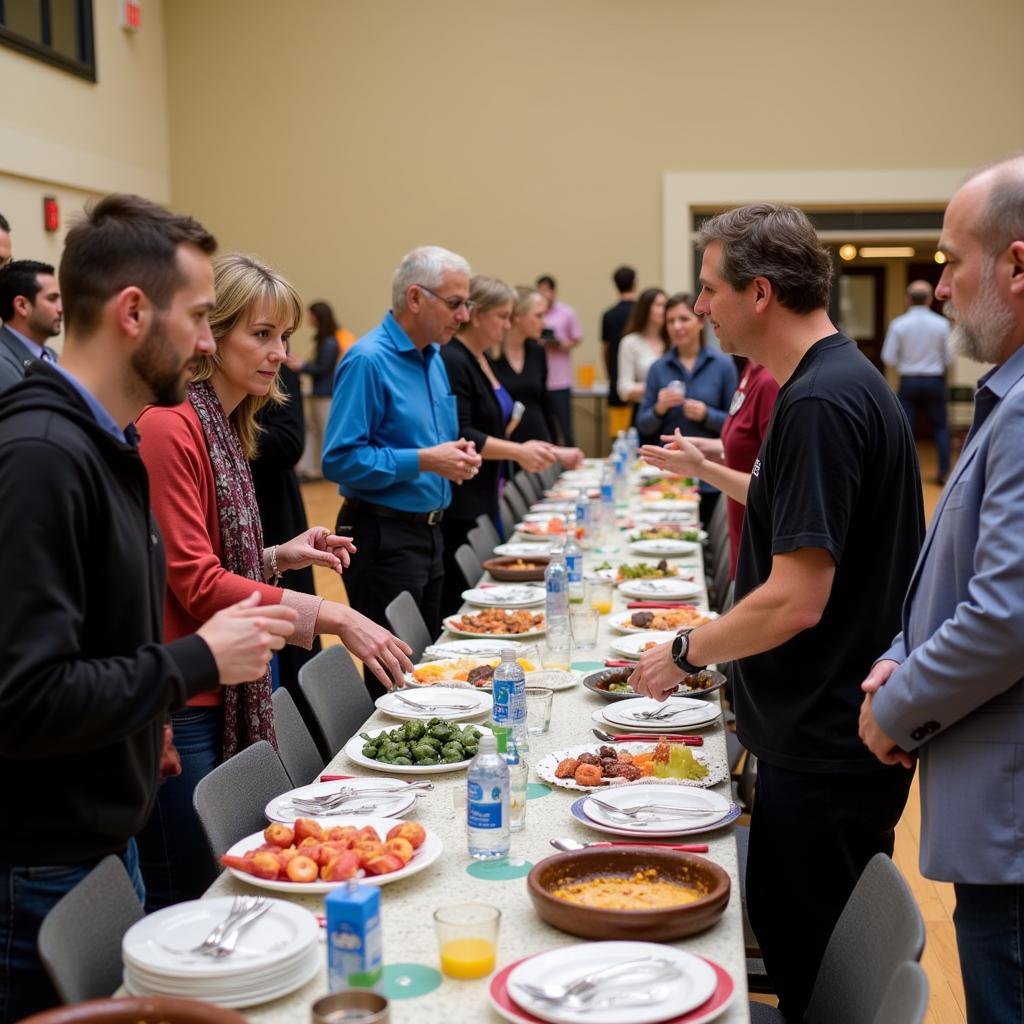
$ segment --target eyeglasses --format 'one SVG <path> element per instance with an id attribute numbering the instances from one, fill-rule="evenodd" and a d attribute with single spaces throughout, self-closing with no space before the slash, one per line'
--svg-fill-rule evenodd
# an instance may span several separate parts
<path id="1" fill-rule="evenodd" d="M 455 312 L 461 307 L 465 307 L 467 313 L 471 313 L 475 307 L 475 303 L 471 300 L 461 298 L 456 296 L 448 297 L 444 297 L 436 293 L 429 288 L 421 284 L 417 284 L 416 287 L 445 304 L 450 311 Z"/>

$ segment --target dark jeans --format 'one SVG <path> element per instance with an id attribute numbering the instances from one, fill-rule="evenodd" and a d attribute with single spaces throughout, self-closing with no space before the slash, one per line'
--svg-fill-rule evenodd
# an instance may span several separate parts
<path id="1" fill-rule="evenodd" d="M 944 376 L 905 376 L 900 379 L 899 398 L 909 422 L 913 427 L 919 408 L 923 410 L 931 426 L 938 454 L 938 475 L 943 481 L 948 474 L 950 463 L 950 436 L 947 418 L 947 391 Z"/>
<path id="2" fill-rule="evenodd" d="M 343 577 L 351 607 L 387 629 L 384 611 L 393 598 L 403 591 L 409 591 L 419 607 L 431 637 L 436 638 L 441 632 L 441 600 L 444 575 L 443 558 L 443 540 L 440 526 L 379 517 L 363 509 L 348 511 L 343 506 L 336 524 L 336 533 L 351 537 L 358 549 Z M 363 674 L 372 697 L 384 694 L 384 688 L 368 669 Z"/>
<path id="3" fill-rule="evenodd" d="M 193 796 L 196 785 L 222 761 L 223 714 L 220 707 L 189 707 L 172 715 L 174 741 L 181 759 L 182 771 L 180 775 L 166 779 L 160 787 L 156 804 L 145 827 L 138 837 L 141 870 L 146 884 L 146 910 L 151 912 L 179 902 L 199 898 L 216 878 L 217 868 L 193 807 Z"/>
<path id="4" fill-rule="evenodd" d="M 716 490 L 710 491 L 705 491 L 701 490 L 699 496 L 699 515 L 701 527 L 706 529 L 716 505 L 722 493 Z"/>
<path id="5" fill-rule="evenodd" d="M 1024 1024 L 1024 885 L 971 885 L 957 883 L 955 889 L 957 902 L 953 915 L 965 994 L 968 1024 Z"/>
<path id="6" fill-rule="evenodd" d="M 853 773 L 796 772 L 771 766 L 759 759 L 756 797 L 752 813 L 746 887 L 749 918 L 762 951 L 765 967 L 779 997 L 779 1007 L 788 1021 L 801 1021 L 831 932 L 864 867 L 875 853 L 893 854 L 895 828 L 905 805 L 913 774 L 901 767 Z"/>
<path id="7" fill-rule="evenodd" d="M 59 900 L 85 878 L 97 862 L 83 864 L 35 866 L 0 866 L 0 1024 L 17 1021 L 28 1015 L 56 1006 L 61 1002 L 38 956 L 37 939 L 43 919 Z M 145 897 L 139 868 L 135 841 L 130 839 L 122 857 L 141 903 Z"/>
<path id="8" fill-rule="evenodd" d="M 570 447 L 575 445 L 572 421 L 571 403 L 572 399 L 571 389 L 548 390 L 551 408 L 556 420 L 561 437 L 560 444 Z"/>

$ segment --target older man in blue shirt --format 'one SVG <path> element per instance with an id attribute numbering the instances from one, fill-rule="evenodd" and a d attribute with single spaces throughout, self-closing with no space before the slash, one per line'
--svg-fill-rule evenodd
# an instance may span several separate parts
<path id="1" fill-rule="evenodd" d="M 439 350 L 469 318 L 469 266 L 463 258 L 438 246 L 416 248 L 402 259 L 392 281 L 392 309 L 378 326 L 358 341 L 337 368 L 334 393 L 325 434 L 322 464 L 324 478 L 336 482 L 345 500 L 335 529 L 354 538 L 357 550 L 345 579 L 350 605 L 383 626 L 385 606 L 404 589 L 412 594 L 432 635 L 440 633 L 443 541 L 439 525 L 452 496 L 451 487 L 477 474 L 481 459 L 472 443 L 459 437 L 456 404 Z"/>
<path id="2" fill-rule="evenodd" d="M 1024 1021 L 1024 613 L 1024 156 L 997 164 L 968 180 L 948 205 L 939 244 L 947 258 L 936 294 L 956 307 L 952 344 L 959 353 L 997 366 L 980 379 L 971 431 L 935 511 L 904 601 L 901 631 L 862 684 L 861 739 L 882 763 L 912 767 L 914 753 L 920 758 L 922 875 L 954 883 L 957 903 L 954 915 L 969 1023 Z"/>

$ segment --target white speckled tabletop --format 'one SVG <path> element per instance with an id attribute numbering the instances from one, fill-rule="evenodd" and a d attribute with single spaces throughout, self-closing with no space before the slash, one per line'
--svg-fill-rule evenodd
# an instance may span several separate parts
<path id="1" fill-rule="evenodd" d="M 465 771 L 433 776 L 434 790 L 422 797 L 408 817 L 428 825 L 442 839 L 445 849 L 440 859 L 424 872 L 381 888 L 384 964 L 416 963 L 438 968 L 438 954 L 431 913 L 446 903 L 477 901 L 499 906 L 502 916 L 498 948 L 498 968 L 534 952 L 585 941 L 550 927 L 536 916 L 523 877 L 507 881 L 488 881 L 470 877 L 465 824 Z M 709 843 L 708 857 L 730 873 L 733 894 L 722 918 L 708 931 L 676 943 L 678 947 L 715 960 L 731 974 L 736 986 L 734 1002 L 717 1020 L 724 1024 L 749 1021 L 735 841 L 729 828 L 678 841 Z M 488 980 L 460 981 L 445 978 L 436 990 L 414 999 L 391 999 L 391 1024 L 461 1024 L 476 1021 L 493 1023 L 503 1019 L 488 1005 Z M 548 794 L 528 801 L 525 831 L 513 834 L 511 856 L 537 862 L 555 852 L 548 842 L 555 836 L 584 840 L 607 838 L 574 820 L 569 809 L 579 792 L 553 787 Z M 530 737 L 530 760 L 534 763 L 549 750 L 597 740 L 591 734 L 591 713 L 606 702 L 580 685 L 555 694 L 549 733 Z M 243 1011 L 254 1024 L 309 1024 L 311 1006 L 326 990 L 326 971 L 289 996 Z M 585 568 L 626 555 L 625 538 L 618 537 L 607 548 L 585 552 Z M 701 730 L 708 753 L 726 757 L 723 727 L 721 720 Z M 597 650 L 573 654 L 576 661 L 602 661 L 613 633 L 603 615 Z M 209 896 L 254 892 L 225 871 L 209 890 Z M 374 776 L 339 753 L 326 770 L 332 772 Z M 699 557 L 673 560 L 703 581 L 703 569 Z M 323 896 L 308 896 L 296 900 L 319 914 L 323 911 Z M 379 711 L 366 723 L 370 727 L 397 724 Z M 625 600 L 616 591 L 614 613 L 625 609 Z M 714 788 L 728 797 L 728 779 Z M 531 769 L 531 782 L 540 781 Z"/>

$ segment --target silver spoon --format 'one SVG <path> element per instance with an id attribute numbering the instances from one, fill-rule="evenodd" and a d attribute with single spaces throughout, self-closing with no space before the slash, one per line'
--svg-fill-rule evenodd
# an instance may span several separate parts
<path id="1" fill-rule="evenodd" d="M 620 841 L 588 841 L 584 842 L 568 838 L 556 838 L 549 841 L 554 848 L 564 852 L 574 852 L 593 847 L 611 847 L 626 846 L 630 847 L 645 846 L 678 851 L 698 853 L 708 853 L 708 844 L 675 844 L 634 840 Z"/>

